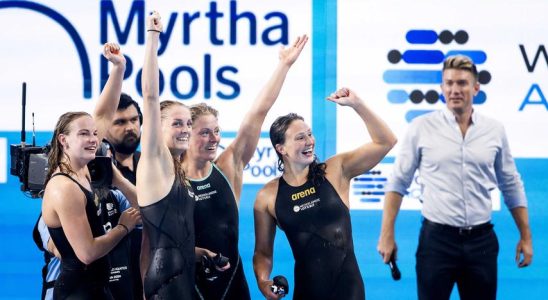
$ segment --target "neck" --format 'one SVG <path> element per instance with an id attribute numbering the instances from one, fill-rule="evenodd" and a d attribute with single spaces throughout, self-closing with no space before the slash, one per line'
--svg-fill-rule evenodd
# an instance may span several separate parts
<path id="1" fill-rule="evenodd" d="M 286 165 L 284 161 L 284 168 L 283 177 L 284 179 L 288 184 L 296 186 L 304 184 L 307 180 L 308 175 L 309 171 L 309 165 L 301 166 L 287 164 Z"/>
<path id="2" fill-rule="evenodd" d="M 64 158 L 61 162 L 69 165 L 72 172 L 79 178 L 86 178 L 88 173 L 86 168 L 87 164 L 87 163 L 80 160 L 72 159 L 68 160 Z M 69 170 L 62 170 L 60 166 L 59 171 L 65 172 Z"/>
<path id="3" fill-rule="evenodd" d="M 197 178 L 202 178 L 206 177 L 212 167 L 211 161 L 206 160 L 202 160 L 189 157 L 188 152 L 183 162 L 183 167 L 185 172 L 189 177 L 199 179 Z"/>
<path id="4" fill-rule="evenodd" d="M 472 122 L 472 111 L 471 109 L 459 113 L 454 111 L 453 112 L 456 121 L 459 125 L 463 138 L 464 137 L 467 131 L 467 130 Z"/>
<path id="5" fill-rule="evenodd" d="M 119 164 L 128 168 L 133 171 L 133 153 L 129 154 L 119 153 L 120 152 L 116 153 L 116 159 Z"/>

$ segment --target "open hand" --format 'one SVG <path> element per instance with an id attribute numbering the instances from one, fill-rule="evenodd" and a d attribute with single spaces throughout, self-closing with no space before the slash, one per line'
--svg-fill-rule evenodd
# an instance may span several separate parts
<path id="1" fill-rule="evenodd" d="M 308 39 L 307 35 L 303 35 L 298 37 L 294 43 L 290 47 L 286 47 L 282 46 L 279 52 L 279 56 L 280 62 L 282 62 L 290 66 L 296 61 L 302 51 L 308 40 Z"/>

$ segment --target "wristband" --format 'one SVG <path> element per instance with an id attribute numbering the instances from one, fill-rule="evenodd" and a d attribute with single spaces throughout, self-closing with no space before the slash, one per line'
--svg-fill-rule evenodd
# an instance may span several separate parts
<path id="1" fill-rule="evenodd" d="M 126 236 L 129 232 L 129 230 L 127 226 L 121 223 L 117 224 L 121 226 L 125 229 L 126 233 Z"/>

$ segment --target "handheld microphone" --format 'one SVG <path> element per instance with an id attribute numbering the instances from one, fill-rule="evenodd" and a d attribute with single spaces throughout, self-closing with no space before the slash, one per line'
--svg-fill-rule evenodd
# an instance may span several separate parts
<path id="1" fill-rule="evenodd" d="M 201 259 L 201 276 L 209 281 L 213 281 L 217 279 L 220 273 L 216 268 L 224 268 L 229 262 L 229 258 L 224 256 L 220 252 L 214 257 L 210 257 L 204 254 Z"/>
<path id="2" fill-rule="evenodd" d="M 393 279 L 393 280 L 397 281 L 401 279 L 401 273 L 396 263 L 395 254 L 394 252 L 393 252 L 388 263 L 387 263 L 389 266 L 391 271 L 391 275 Z"/>
<path id="3" fill-rule="evenodd" d="M 283 276 L 282 275 L 278 275 L 273 278 L 273 285 L 271 285 L 271 290 L 274 294 L 281 295 L 285 295 L 289 293 L 289 287 L 287 279 Z"/>

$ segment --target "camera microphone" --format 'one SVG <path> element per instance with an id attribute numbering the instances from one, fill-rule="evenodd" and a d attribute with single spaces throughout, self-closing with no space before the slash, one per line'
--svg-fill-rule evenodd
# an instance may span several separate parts
<path id="1" fill-rule="evenodd" d="M 395 252 L 393 252 L 388 263 L 387 263 L 389 266 L 391 271 L 391 275 L 393 279 L 393 280 L 397 281 L 401 279 L 401 273 L 396 263 L 395 254 Z"/>
<path id="2" fill-rule="evenodd" d="M 34 112 L 32 112 L 32 146 L 35 147 L 36 145 L 36 140 L 35 129 L 35 125 L 34 120 L 35 122 L 34 116 Z"/>

